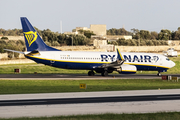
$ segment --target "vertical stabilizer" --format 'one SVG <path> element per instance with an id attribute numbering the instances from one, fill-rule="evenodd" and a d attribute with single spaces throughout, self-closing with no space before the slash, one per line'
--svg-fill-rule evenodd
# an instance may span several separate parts
<path id="1" fill-rule="evenodd" d="M 21 22 L 23 30 L 25 41 L 27 49 L 27 51 L 32 51 L 36 50 L 41 51 L 60 51 L 60 50 L 47 46 L 41 38 L 37 32 L 31 24 L 26 17 L 21 17 Z"/>

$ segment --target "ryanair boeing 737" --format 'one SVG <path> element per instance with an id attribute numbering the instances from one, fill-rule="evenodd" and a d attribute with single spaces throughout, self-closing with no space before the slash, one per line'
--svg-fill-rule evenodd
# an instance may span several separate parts
<path id="1" fill-rule="evenodd" d="M 175 63 L 166 57 L 162 55 L 149 53 L 121 52 L 117 49 L 117 52 L 88 52 L 66 51 L 62 51 L 51 47 L 46 45 L 37 32 L 33 27 L 26 17 L 21 17 L 21 20 L 24 36 L 27 49 L 27 52 L 23 52 L 6 49 L 5 50 L 24 54 L 26 58 L 30 59 L 36 62 L 36 63 L 40 63 L 51 66 L 59 68 L 70 69 L 89 70 L 88 75 L 91 76 L 95 74 L 95 72 L 97 73 L 101 73 L 102 76 L 106 76 L 114 71 L 116 71 L 120 73 L 121 74 L 128 74 L 135 73 L 138 71 L 157 71 L 159 76 L 161 72 L 166 72 L 166 71 L 176 65 L 175 64 Z"/>

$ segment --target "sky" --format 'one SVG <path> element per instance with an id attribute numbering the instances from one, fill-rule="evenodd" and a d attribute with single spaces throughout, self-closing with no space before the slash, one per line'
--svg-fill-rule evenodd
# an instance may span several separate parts
<path id="1" fill-rule="evenodd" d="M 33 26 L 34 26 L 41 30 L 48 29 L 54 32 L 60 32 L 60 21 L 62 21 L 62 32 L 71 31 L 77 27 L 90 27 L 90 24 L 107 24 L 107 30 L 112 28 L 116 28 L 118 29 L 123 27 L 130 32 L 132 28 L 143 30 L 153 31 L 160 32 L 161 29 L 168 29 L 172 31 L 176 31 L 179 26 L 180 28 L 180 0 L 0 0 L 1 5 L 0 6 L 0 28 L 6 29 L 21 29 L 20 17 L 27 17 Z"/>

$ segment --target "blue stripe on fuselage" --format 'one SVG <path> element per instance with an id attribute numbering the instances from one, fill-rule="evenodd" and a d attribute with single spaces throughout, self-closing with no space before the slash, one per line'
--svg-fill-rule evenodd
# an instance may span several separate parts
<path id="1" fill-rule="evenodd" d="M 35 61 L 35 62 L 40 63 L 47 65 L 48 65 L 59 68 L 70 69 L 80 69 L 89 70 L 96 69 L 96 67 L 100 66 L 104 64 L 105 64 L 105 62 L 95 63 L 91 62 L 93 63 L 88 62 L 90 63 L 77 62 L 61 61 L 60 60 L 54 61 L 48 60 L 41 58 L 39 58 L 31 56 L 25 56 L 28 58 Z M 138 71 L 142 70 L 157 71 L 163 71 L 169 69 L 169 68 L 157 66 L 138 64 L 124 63 L 127 64 L 136 66 Z"/>
<path id="2" fill-rule="evenodd" d="M 87 63 L 73 62 L 58 61 L 53 61 L 49 60 L 36 58 L 28 56 L 25 56 L 28 58 L 35 61 L 35 62 L 40 63 L 47 65 L 48 65 L 59 68 L 70 69 L 78 69 L 91 70 L 94 68 L 92 67 L 97 67 L 102 65 L 105 63 Z"/>

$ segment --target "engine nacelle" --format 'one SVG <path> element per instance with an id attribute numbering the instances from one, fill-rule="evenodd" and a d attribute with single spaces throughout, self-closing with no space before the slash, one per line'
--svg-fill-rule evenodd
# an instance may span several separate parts
<path id="1" fill-rule="evenodd" d="M 123 64 L 123 66 L 122 64 L 118 70 L 117 68 L 117 72 L 119 72 L 119 74 L 134 74 L 138 71 L 137 70 L 136 66 L 132 65 Z"/>

